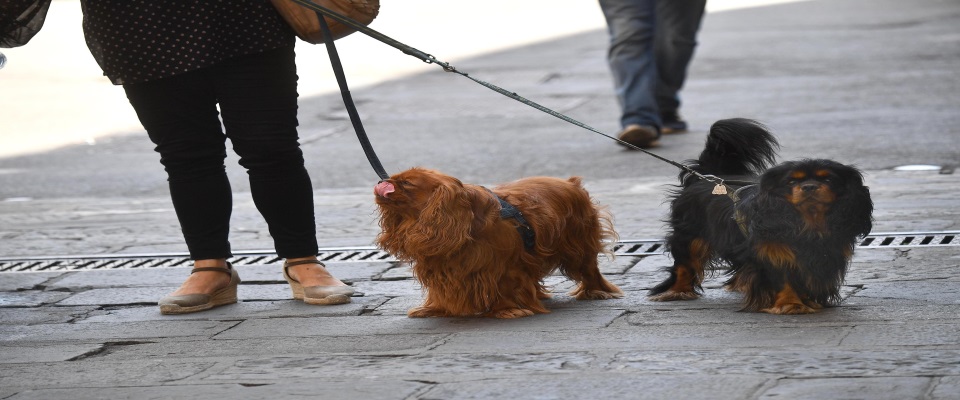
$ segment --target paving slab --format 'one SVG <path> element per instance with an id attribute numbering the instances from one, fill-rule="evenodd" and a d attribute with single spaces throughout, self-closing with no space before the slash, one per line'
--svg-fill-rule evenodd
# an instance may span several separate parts
<path id="1" fill-rule="evenodd" d="M 103 345 L 95 343 L 83 343 L 79 344 L 62 344 L 40 345 L 18 345 L 14 346 L 4 345 L 0 345 L 0 364 L 16 364 L 56 362 L 69 361 L 87 354 L 96 352 L 103 348 Z"/>
<path id="2" fill-rule="evenodd" d="M 949 376 L 945 377 L 942 377 L 937 380 L 931 394 L 931 398 L 937 400 L 944 400 L 949 399 L 953 400 L 960 399 L 960 377 L 954 376 Z"/>
<path id="3" fill-rule="evenodd" d="M 624 273 L 640 261 L 644 257 L 623 256 L 610 258 L 606 256 L 601 256 L 599 259 L 599 268 L 602 274 L 607 275 L 618 275 Z"/>
<path id="4" fill-rule="evenodd" d="M 759 350 L 746 348 L 701 350 L 694 348 L 669 351 L 632 350 L 620 352 L 614 356 L 608 368 L 619 371 L 632 370 L 639 374 L 673 374 L 686 373 L 696 375 L 716 375 L 727 374 L 777 376 L 801 378 L 825 378 L 841 376 L 876 376 L 893 377 L 904 376 L 927 377 L 931 375 L 955 375 L 960 368 L 956 363 L 957 351 L 923 350 L 836 350 L 820 348 L 805 348 L 801 345 L 793 348 Z"/>
<path id="5" fill-rule="evenodd" d="M 327 269 L 333 274 L 343 281 L 348 283 L 358 281 L 369 280 L 381 275 L 386 271 L 393 267 L 393 263 L 389 262 L 345 262 L 341 263 L 327 262 Z"/>
<path id="6" fill-rule="evenodd" d="M 843 326 L 861 323 L 871 324 L 898 323 L 927 323 L 946 320 L 951 321 L 960 319 L 960 307 L 953 305 L 946 305 L 924 302 L 861 298 L 856 296 L 849 298 L 838 306 L 822 310 L 815 314 L 785 316 L 762 313 L 740 311 L 739 295 L 719 290 L 706 290 L 707 297 L 692 301 L 660 303 L 648 302 L 628 305 L 627 309 L 631 312 L 626 318 L 626 322 L 637 326 L 690 324 L 703 325 L 723 325 L 734 324 L 749 329 L 756 325 L 779 326 Z M 720 296 L 710 296 L 716 292 L 721 292 Z"/>
<path id="7" fill-rule="evenodd" d="M 863 290 L 856 294 L 860 297 L 909 300 L 917 300 L 942 305 L 953 305 L 960 304 L 960 281 L 947 281 L 934 279 L 920 282 L 910 281 L 875 283 L 864 284 Z"/>
<path id="8" fill-rule="evenodd" d="M 776 399 L 817 400 L 829 398 L 888 399 L 892 400 L 901 399 L 923 398 L 927 395 L 932 379 L 923 377 L 850 378 L 843 377 L 839 378 L 831 378 L 804 380 L 796 379 L 783 379 L 777 382 L 776 386 L 763 392 L 759 399 Z"/>
<path id="9" fill-rule="evenodd" d="M 580 399 L 587 393 L 590 397 L 605 398 L 671 398 L 731 400 L 748 398 L 767 383 L 767 379 L 760 377 L 729 375 L 708 376 L 696 375 L 658 375 L 650 377 L 639 376 L 635 374 L 617 372 L 600 374 L 595 372 L 586 374 L 571 373 L 567 374 L 539 375 L 528 378 L 507 378 L 486 380 L 475 382 L 444 383 L 437 385 L 418 398 L 426 400 L 450 399 L 454 400 L 506 398 Z"/>
<path id="10" fill-rule="evenodd" d="M 153 360 L 121 361 L 122 362 L 89 361 L 82 360 L 71 362 L 49 363 L 32 363 L 11 368 L 4 368 L 4 373 L 0 375 L 0 386 L 13 389 L 48 388 L 120 388 L 124 387 L 133 388 L 162 384 L 186 379 L 204 372 L 216 365 L 216 361 L 205 361 L 185 362 L 157 359 Z"/>
<path id="11" fill-rule="evenodd" d="M 49 290 L 57 290 L 75 292 L 92 289 L 111 288 L 152 287 L 177 288 L 189 273 L 189 269 L 183 268 L 138 268 L 134 269 L 96 270 L 73 271 L 67 272 L 57 280 L 45 286 Z"/>
<path id="12" fill-rule="evenodd" d="M 65 272 L 22 272 L 20 273 L 0 273 L 0 291 L 13 291 L 35 289 L 36 287 L 52 280 L 63 274 Z"/>
<path id="13" fill-rule="evenodd" d="M 448 333 L 469 331 L 492 332 L 502 331 L 511 332 L 546 330 L 586 329 L 591 330 L 605 326 L 622 314 L 623 310 L 606 310 L 598 312 L 584 312 L 570 311 L 563 313 L 540 314 L 530 317 L 508 320 L 502 320 L 486 318 L 411 318 L 395 316 L 362 316 L 362 318 L 336 317 L 319 319 L 295 318 L 269 320 L 245 320 L 236 327 L 217 336 L 218 339 L 231 339 L 255 337 L 284 337 L 297 336 L 299 330 L 305 329 L 317 335 L 335 336 L 346 335 L 367 335 L 376 334 L 397 335 L 423 333 Z M 568 324 L 571 319 L 579 321 L 575 327 Z"/>
<path id="14" fill-rule="evenodd" d="M 372 335 L 342 336 L 318 335 L 305 327 L 300 327 L 300 337 L 232 339 L 214 339 L 201 338 L 189 340 L 171 340 L 157 339 L 149 341 L 126 342 L 121 346 L 112 346 L 88 358 L 115 361 L 146 359 L 187 359 L 198 361 L 208 358 L 247 360 L 276 357 L 287 357 L 292 358 L 315 357 L 320 358 L 338 356 L 345 358 L 360 355 L 385 358 L 419 354 L 441 343 L 449 334 L 437 333 L 398 335 Z M 316 369 L 324 371 L 331 367 L 321 361 Z M 333 374 L 344 374 L 341 372 L 329 371 Z M 327 330 L 336 330 L 335 325 Z"/>
<path id="15" fill-rule="evenodd" d="M 415 297 L 409 296 L 404 296 L 394 297 L 385 302 L 371 311 L 370 315 L 381 315 L 406 316 L 409 309 L 419 306 L 423 303 L 423 298 L 419 295 Z"/>
<path id="16" fill-rule="evenodd" d="M 565 330 L 526 331 L 517 329 L 500 331 L 458 332 L 438 347 L 435 351 L 450 352 L 462 352 L 480 348 L 494 348 L 504 352 L 552 352 L 568 349 L 615 350 L 636 348 L 655 350 L 671 349 L 680 350 L 689 349 L 791 347 L 795 346 L 808 347 L 824 346 L 835 347 L 850 333 L 851 327 L 812 326 L 808 327 L 792 327 L 760 326 L 745 328 L 737 326 L 674 325 L 670 326 L 645 326 L 615 327 L 599 330 L 583 326 L 570 326 Z"/>
<path id="17" fill-rule="evenodd" d="M 960 343 L 960 337 L 955 329 L 959 320 L 955 315 L 953 319 L 940 319 L 945 323 L 908 321 L 904 323 L 885 325 L 871 325 L 863 324 L 853 327 L 849 336 L 845 337 L 841 344 L 845 346 L 855 346 L 859 347 L 874 346 L 941 346 L 947 349 L 957 347 Z"/>
<path id="18" fill-rule="evenodd" d="M 25 326 L 0 326 L 0 342 L 39 342 L 82 341 L 93 342 L 109 340 L 127 340 L 174 337 L 211 337 L 237 324 L 236 322 L 205 321 L 132 321 L 134 322 L 110 323 L 70 324 L 48 324 Z"/>
<path id="19" fill-rule="evenodd" d="M 956 246 L 926 247 L 895 249 L 865 250 L 857 251 L 846 278 L 846 284 L 864 284 L 874 282 L 937 280 L 955 281 L 960 280 L 960 276 L 955 273 L 960 266 L 960 253 Z M 872 257 L 872 260 L 859 261 L 860 253 L 867 253 L 863 257 Z M 892 262 L 883 262 L 882 258 L 888 257 L 894 255 Z M 922 269 L 915 268 L 918 265 L 924 265 Z M 880 253 L 870 256 L 875 251 Z"/>
<path id="20" fill-rule="evenodd" d="M 57 302 L 58 305 L 67 306 L 92 305 L 111 306 L 134 305 L 156 305 L 159 300 L 176 290 L 177 286 L 170 287 L 113 287 L 87 290 L 72 294 L 64 294 L 65 299 Z M 281 284 L 241 284 L 238 288 L 238 300 L 251 302 L 264 301 L 293 300 L 288 283 Z M 43 292 L 47 293 L 60 293 L 58 292 Z"/>
<path id="21" fill-rule="evenodd" d="M 596 358 L 592 354 L 576 352 L 559 352 L 547 354 L 472 353 L 460 354 L 417 354 L 404 357 L 377 355 L 332 355 L 249 358 L 237 361 L 214 376 L 204 379 L 208 381 L 247 381 L 258 378 L 315 379 L 376 376 L 414 380 L 426 378 L 441 381 L 455 380 L 463 376 L 470 375 L 477 379 L 520 374 L 561 372 L 565 374 L 588 371 Z"/>
<path id="22" fill-rule="evenodd" d="M 383 272 L 376 280 L 383 281 L 404 280 L 413 279 L 413 275 L 412 268 L 409 264 L 401 262 L 396 262 L 393 267 Z"/>
<path id="23" fill-rule="evenodd" d="M 59 323 L 66 323 L 82 319 L 89 315 L 100 307 L 93 306 L 82 306 L 80 307 L 39 307 L 17 308 L 0 308 L 0 324 L 9 325 L 25 325 Z"/>
<path id="24" fill-rule="evenodd" d="M 212 320 L 233 321 L 244 319 L 261 319 L 295 317 L 322 317 L 359 315 L 369 309 L 374 308 L 386 300 L 381 298 L 354 297 L 350 303 L 330 306 L 319 306 L 309 305 L 297 300 L 263 301 L 242 301 L 236 304 L 219 307 L 202 314 L 162 315 L 156 305 L 146 306 L 136 306 L 106 309 L 90 313 L 75 323 L 110 323 L 140 321 Z"/>
<path id="25" fill-rule="evenodd" d="M 26 291 L 0 292 L 0 307 L 35 307 L 43 305 L 56 303 L 71 296 L 71 293 L 59 292 L 54 292 L 34 290 L 24 290 Z"/>
<path id="26" fill-rule="evenodd" d="M 148 400 L 159 399 L 194 398 L 225 398 L 241 400 L 249 399 L 254 400 L 270 398 L 320 398 L 332 400 L 380 399 L 387 400 L 401 400 L 410 398 L 427 384 L 405 381 L 388 381 L 380 379 L 368 379 L 361 381 L 338 381 L 325 379 L 314 382 L 303 382 L 296 384 L 286 384 L 246 382 L 234 384 L 166 384 L 151 386 L 105 388 L 83 388 L 30 390 L 19 393 L 9 399 L 13 400 L 66 398 L 81 400 L 92 400 L 126 398 L 132 398 Z"/>
<path id="27" fill-rule="evenodd" d="M 140 268 L 60 272 L 63 276 L 43 286 L 49 290 L 64 290 L 75 291 L 98 288 L 155 286 L 172 287 L 179 286 L 190 272 L 190 267 L 157 267 L 155 268 Z M 350 263 L 327 263 L 328 269 L 345 282 L 368 280 L 393 266 L 386 262 L 371 263 L 352 262 Z M 236 266 L 242 281 L 249 284 L 286 283 L 282 275 L 282 267 L 280 263 L 267 265 L 250 265 Z M 27 288 L 46 282 L 57 276 L 37 275 L 42 273 L 25 273 L 22 278 L 17 278 L 18 274 L 0 274 L 0 285 L 24 281 L 12 291 L 34 282 L 38 282 L 23 288 Z M 46 276 L 48 280 L 40 280 Z"/>
<path id="28" fill-rule="evenodd" d="M 158 300 L 177 289 L 179 285 L 167 287 L 113 287 L 87 290 L 75 293 L 66 293 L 63 300 L 56 304 L 63 306 L 72 306 L 95 305 L 108 306 L 131 305 L 156 305 Z"/>
<path id="29" fill-rule="evenodd" d="M 372 281 L 356 282 L 352 285 L 361 296 L 382 296 L 393 297 L 397 296 L 412 297 L 422 297 L 424 293 L 421 285 L 413 279 L 406 280 Z"/>

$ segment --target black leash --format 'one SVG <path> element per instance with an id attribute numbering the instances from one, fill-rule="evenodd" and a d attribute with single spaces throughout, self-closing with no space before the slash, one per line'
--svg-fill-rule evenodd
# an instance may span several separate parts
<path id="1" fill-rule="evenodd" d="M 294 2 L 346 25 L 368 36 L 416 58 L 428 64 L 436 64 L 448 72 L 452 72 L 467 78 L 498 93 L 572 124 L 588 130 L 615 141 L 630 148 L 641 152 L 679 168 L 701 179 L 715 184 L 714 194 L 724 195 L 728 193 L 723 179 L 713 175 L 704 175 L 687 166 L 654 153 L 604 133 L 592 127 L 500 87 L 473 77 L 466 73 L 458 70 L 448 63 L 438 60 L 433 56 L 396 40 L 340 14 L 317 4 L 310 0 L 291 0 Z M 346 88 L 346 82 L 342 77 L 343 73 L 332 40 L 325 40 L 341 89 L 343 96 L 355 128 L 360 127 L 357 133 L 368 159 L 382 179 L 388 179 L 367 138 L 358 117 L 354 120 L 356 110 Z M 326 23 L 323 18 L 319 18 L 325 37 L 332 37 Z"/>
<path id="2" fill-rule="evenodd" d="M 349 90 L 342 65 L 334 43 L 333 36 L 325 19 L 321 16 L 319 19 L 321 30 L 326 40 L 324 40 L 329 56 L 341 93 L 348 114 L 360 143 L 369 162 L 374 170 L 381 180 L 389 179 L 389 175 L 385 170 L 377 156 L 367 136 Z"/>

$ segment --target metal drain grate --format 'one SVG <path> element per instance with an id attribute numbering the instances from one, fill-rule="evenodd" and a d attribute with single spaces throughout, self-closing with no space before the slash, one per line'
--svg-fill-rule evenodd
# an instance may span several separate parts
<path id="1" fill-rule="evenodd" d="M 187 253 L 169 253 L 167 254 L 63 256 L 41 257 L 0 258 L 0 272 L 23 272 L 77 270 L 96 270 L 119 269 L 185 267 L 192 266 Z M 857 246 L 861 249 L 952 246 L 960 246 L 960 231 L 937 232 L 877 233 L 865 237 Z M 345 247 L 321 249 L 318 258 L 325 262 L 396 262 L 393 256 L 375 247 Z M 664 253 L 665 244 L 663 240 L 647 239 L 649 240 L 623 240 L 614 245 L 614 253 L 618 256 L 646 256 Z M 241 251 L 228 261 L 237 266 L 278 264 L 283 261 L 273 251 Z"/>
<path id="2" fill-rule="evenodd" d="M 960 231 L 947 231 L 943 232 L 923 232 L 901 233 L 884 233 L 872 234 L 864 238 L 857 247 L 859 248 L 875 248 L 898 247 L 920 247 L 943 246 L 960 246 Z"/>
<path id="3" fill-rule="evenodd" d="M 25 272 L 71 270 L 95 270 L 118 269 L 150 268 L 189 267 L 193 264 L 187 253 L 168 253 L 164 254 L 142 254 L 71 256 L 16 258 L 0 258 L 0 272 Z M 353 248 L 341 248 L 321 249 L 318 258 L 325 262 L 392 262 L 396 260 L 393 256 L 374 247 L 355 247 Z M 271 251 L 236 251 L 228 261 L 235 266 L 281 264 L 284 260 Z"/>

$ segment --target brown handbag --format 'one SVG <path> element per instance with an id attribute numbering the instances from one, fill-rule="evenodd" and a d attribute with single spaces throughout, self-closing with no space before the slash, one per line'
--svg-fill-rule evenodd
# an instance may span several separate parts
<path id="1" fill-rule="evenodd" d="M 294 30 L 300 39 L 313 44 L 319 44 L 324 42 L 324 37 L 321 30 L 319 18 L 323 15 L 290 0 L 271 0 L 271 2 L 285 20 Z M 317 4 L 364 25 L 368 25 L 377 17 L 379 10 L 379 0 L 310 0 Z M 341 38 L 353 33 L 355 29 L 328 17 L 324 17 L 331 31 L 334 40 Z"/>

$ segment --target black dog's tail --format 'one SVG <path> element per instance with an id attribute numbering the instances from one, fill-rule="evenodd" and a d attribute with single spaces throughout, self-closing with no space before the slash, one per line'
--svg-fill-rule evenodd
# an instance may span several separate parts
<path id="1" fill-rule="evenodd" d="M 759 122 L 753 120 L 741 118 L 719 120 L 713 124 L 708 135 L 705 148 L 697 160 L 691 160 L 688 165 L 699 173 L 721 176 L 740 175 L 757 175 L 774 163 L 779 149 L 779 144 L 776 138 L 769 132 L 768 128 Z M 681 173 L 682 182 L 688 173 Z"/>

